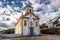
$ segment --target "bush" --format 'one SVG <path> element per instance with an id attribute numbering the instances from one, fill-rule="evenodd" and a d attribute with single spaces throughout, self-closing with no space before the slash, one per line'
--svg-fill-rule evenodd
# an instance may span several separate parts
<path id="1" fill-rule="evenodd" d="M 45 29 L 41 30 L 41 33 L 44 34 L 55 34 L 60 35 L 60 28 L 52 28 L 48 29 Z"/>
<path id="2" fill-rule="evenodd" d="M 60 24 L 55 25 L 58 26 L 60 26 Z"/>
<path id="3" fill-rule="evenodd" d="M 40 25 L 40 29 L 42 29 L 47 28 L 46 23 L 44 23 Z"/>
<path id="4" fill-rule="evenodd" d="M 14 34 L 15 33 L 15 29 L 13 27 L 12 29 L 8 29 L 1 32 L 1 34 Z"/>

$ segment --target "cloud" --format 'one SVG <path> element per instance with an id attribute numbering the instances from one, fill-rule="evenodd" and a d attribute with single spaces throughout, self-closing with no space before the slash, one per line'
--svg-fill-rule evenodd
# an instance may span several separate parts
<path id="1" fill-rule="evenodd" d="M 36 10 L 36 9 L 41 7 L 41 5 L 39 4 L 36 4 L 32 5 L 33 9 Z"/>
<path id="2" fill-rule="evenodd" d="M 50 2 L 52 3 L 50 4 L 56 7 L 60 7 L 60 0 L 51 0 Z"/>
<path id="3" fill-rule="evenodd" d="M 48 4 L 50 4 L 50 0 L 40 0 L 41 5 L 43 3 L 47 5 Z"/>
<path id="4" fill-rule="evenodd" d="M 40 0 L 28 0 L 33 4 L 40 3 Z"/>
<path id="5" fill-rule="evenodd" d="M 0 1 L 0 5 L 2 5 L 0 8 L 0 24 L 4 24 L 2 25 L 0 25 L 0 28 L 3 29 L 4 29 L 4 27 L 5 25 L 7 29 L 8 28 L 12 27 L 10 28 L 15 27 L 15 25 L 22 13 L 23 10 L 23 14 L 25 14 L 25 10 L 24 9 L 26 5 L 30 5 L 33 6 L 34 10 L 34 12 L 37 16 L 37 13 L 40 19 L 40 24 L 45 23 L 49 20 L 54 18 L 55 17 L 60 15 L 60 7 L 58 10 L 59 5 L 60 5 L 58 1 L 56 0 L 57 1 L 51 0 L 52 1 L 48 0 L 52 3 L 50 4 L 46 4 L 48 5 L 44 4 L 48 2 L 47 0 L 42 0 L 46 2 L 45 3 L 41 3 L 40 4 L 41 0 L 24 0 L 26 1 L 21 1 L 20 4 L 17 4 L 20 5 L 22 4 L 23 6 L 20 7 L 15 4 L 17 2 L 13 1 L 12 2 L 14 6 L 14 7 L 9 4 L 5 5 L 7 6 L 2 7 L 3 5 L 2 1 L 1 3 Z M 58 2 L 58 3 L 57 4 L 57 2 Z M 55 4 L 56 4 L 56 5 L 55 6 Z M 56 9 L 56 7 L 57 7 L 57 8 Z M 17 16 L 18 16 L 18 17 L 17 18 Z M 13 24 L 13 25 L 12 26 L 12 24 Z M 2 28 L 2 26 L 3 26 L 3 27 Z"/>
<path id="6" fill-rule="evenodd" d="M 41 4 L 39 3 L 44 4 L 49 4 L 53 6 L 58 8 L 59 6 L 60 8 L 60 0 L 29 0 L 33 5 L 36 4 Z"/>
<path id="7" fill-rule="evenodd" d="M 0 22 L 0 27 L 3 27 L 6 28 L 4 27 L 8 28 L 7 24 Z"/>
<path id="8" fill-rule="evenodd" d="M 1 6 L 0 10 L 1 8 L 0 13 L 0 27 L 2 31 L 4 28 L 14 28 L 18 18 L 19 18 L 21 14 L 19 13 L 21 12 L 13 11 L 16 9 L 12 9 L 12 7 L 8 5 L 7 6 L 3 8 Z M 18 11 L 19 8 L 16 7 Z M 18 16 L 18 17 L 17 18 L 17 16 Z M 13 24 L 13 25 L 12 26 L 12 24 Z M 3 29 L 2 30 L 2 28 L 3 28 Z"/>
<path id="9" fill-rule="evenodd" d="M 9 29 L 8 28 L 0 27 L 0 31 L 5 30 Z"/>
<path id="10" fill-rule="evenodd" d="M 0 3 L 0 7 L 3 5 L 1 1 Z"/>
<path id="11" fill-rule="evenodd" d="M 12 5 L 13 4 L 16 2 L 12 1 Z"/>
<path id="12" fill-rule="evenodd" d="M 45 15 L 43 11 L 39 11 L 41 12 L 34 12 L 35 14 L 39 16 L 40 20 L 40 24 L 46 23 L 48 21 L 56 17 L 56 16 L 60 16 L 60 11 L 54 12 L 46 12 Z"/>

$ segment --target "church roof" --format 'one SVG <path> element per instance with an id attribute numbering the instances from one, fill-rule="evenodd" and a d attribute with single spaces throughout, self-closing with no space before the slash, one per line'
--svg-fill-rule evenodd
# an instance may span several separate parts
<path id="1" fill-rule="evenodd" d="M 30 7 L 34 8 L 33 7 L 29 5 L 24 8 Z"/>
<path id="2" fill-rule="evenodd" d="M 21 16 L 20 18 L 24 17 L 30 14 L 28 13 L 26 13 L 22 15 Z M 40 18 L 33 13 L 29 13 L 31 14 L 39 19 Z"/>
<path id="3" fill-rule="evenodd" d="M 48 20 L 50 21 L 46 23 L 54 22 L 53 23 L 59 19 L 60 17 L 60 16 L 58 16 L 56 17 L 51 20 Z"/>

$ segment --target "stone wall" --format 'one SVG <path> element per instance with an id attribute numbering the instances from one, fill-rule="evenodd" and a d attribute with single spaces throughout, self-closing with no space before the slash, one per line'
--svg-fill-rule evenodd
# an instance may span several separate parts
<path id="1" fill-rule="evenodd" d="M 1 38 L 1 40 L 60 40 L 60 35 L 43 35 L 45 36 L 41 36 L 31 37 L 23 37 L 11 38 Z"/>

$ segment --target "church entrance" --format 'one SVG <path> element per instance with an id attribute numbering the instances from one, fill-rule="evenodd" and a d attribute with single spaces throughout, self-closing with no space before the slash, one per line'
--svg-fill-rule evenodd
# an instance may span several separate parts
<path id="1" fill-rule="evenodd" d="M 33 27 L 31 27 L 30 30 L 30 36 L 33 36 Z"/>

